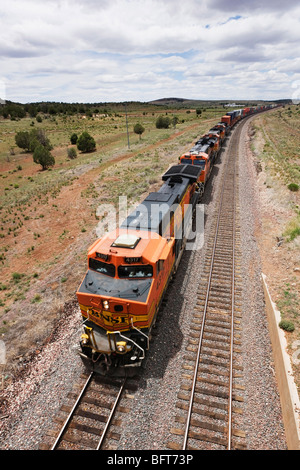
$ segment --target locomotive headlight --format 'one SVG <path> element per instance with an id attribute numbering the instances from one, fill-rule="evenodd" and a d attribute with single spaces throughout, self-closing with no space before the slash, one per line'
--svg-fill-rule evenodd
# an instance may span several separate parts
<path id="1" fill-rule="evenodd" d="M 109 301 L 105 300 L 103 302 L 103 308 L 107 310 L 109 309 Z"/>
<path id="2" fill-rule="evenodd" d="M 126 352 L 126 342 L 124 341 L 120 341 L 122 342 L 117 342 L 116 344 L 116 348 L 118 353 L 122 353 L 121 354 Z"/>
<path id="3" fill-rule="evenodd" d="M 85 345 L 88 343 L 89 338 L 87 334 L 82 334 L 81 337 L 82 344 Z"/>

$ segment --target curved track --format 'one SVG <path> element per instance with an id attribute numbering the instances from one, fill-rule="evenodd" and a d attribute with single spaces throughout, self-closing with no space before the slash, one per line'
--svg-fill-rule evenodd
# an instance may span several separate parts
<path id="1" fill-rule="evenodd" d="M 239 360 L 240 328 L 240 301 L 241 283 L 239 270 L 240 260 L 238 185 L 238 159 L 240 134 L 247 117 L 237 125 L 228 141 L 218 192 L 216 196 L 216 205 L 212 220 L 210 232 L 205 241 L 206 251 L 202 278 L 198 288 L 196 306 L 194 310 L 188 345 L 186 349 L 183 381 L 178 395 L 176 425 L 171 428 L 171 434 L 176 435 L 176 442 L 168 442 L 167 447 L 178 450 L 221 449 L 245 449 L 245 434 L 239 423 L 243 405 L 243 370 Z M 108 443 L 104 443 L 112 422 L 120 428 L 121 422 L 115 418 L 115 412 L 123 411 L 120 402 L 125 388 L 136 389 L 136 384 L 132 385 L 125 381 L 111 381 L 107 384 L 97 377 L 91 375 L 88 379 L 72 408 L 52 448 L 90 448 L 97 449 L 110 447 Z M 96 411 L 85 408 L 87 404 L 98 407 Z M 118 439 L 118 433 L 111 432 L 112 439 Z M 98 397 L 106 397 L 104 402 Z"/>
<path id="2" fill-rule="evenodd" d="M 184 377 L 191 381 L 181 385 L 177 407 L 180 411 L 175 421 L 183 426 L 170 429 L 172 433 L 183 437 L 182 445 L 170 442 L 169 447 L 174 449 L 218 449 L 245 448 L 245 433 L 235 425 L 235 416 L 243 411 L 238 404 L 244 400 L 240 394 L 244 387 L 239 383 L 242 369 L 238 361 L 239 329 L 239 260 L 238 191 L 238 153 L 241 130 L 245 119 L 235 129 L 230 139 L 226 154 L 227 158 L 223 167 L 222 180 L 217 198 L 218 202 L 214 215 L 213 227 L 206 243 L 206 256 L 204 268 L 204 275 L 198 288 L 197 303 L 191 328 L 190 339 L 184 369 L 193 373 Z"/>

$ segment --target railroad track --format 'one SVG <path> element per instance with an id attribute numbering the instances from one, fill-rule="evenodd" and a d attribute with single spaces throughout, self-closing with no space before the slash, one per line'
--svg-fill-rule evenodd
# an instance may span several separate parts
<path id="1" fill-rule="evenodd" d="M 198 289 L 197 300 L 191 327 L 190 339 L 184 365 L 183 382 L 178 396 L 176 424 L 170 432 L 178 437 L 167 444 L 170 449 L 245 449 L 245 434 L 237 424 L 239 416 L 242 412 L 243 392 L 242 377 L 242 367 L 239 363 L 240 295 L 239 250 L 238 199 L 238 152 L 240 135 L 243 124 L 241 123 L 235 130 L 229 142 L 223 167 L 223 174 L 210 234 L 206 242 L 206 253 L 203 276 Z M 178 436 L 183 436 L 182 444 L 177 443 L 181 440 Z"/>
<path id="2" fill-rule="evenodd" d="M 107 449 L 112 449 L 111 440 L 118 441 L 121 435 L 117 432 L 121 425 L 120 413 L 128 412 L 129 408 L 120 405 L 124 395 L 126 399 L 125 390 L 135 391 L 138 385 L 131 379 L 115 379 L 102 377 L 92 373 L 87 378 L 78 394 L 71 393 L 69 398 L 74 400 L 71 406 L 64 404 L 60 412 L 67 413 L 67 417 L 63 421 L 60 427 L 59 432 L 55 432 L 55 441 L 48 448 L 52 450 L 64 449 L 65 450 L 85 450 L 90 449 L 94 450 Z M 43 450 L 47 447 L 43 445 Z M 115 416 L 117 411 L 118 417 Z"/>

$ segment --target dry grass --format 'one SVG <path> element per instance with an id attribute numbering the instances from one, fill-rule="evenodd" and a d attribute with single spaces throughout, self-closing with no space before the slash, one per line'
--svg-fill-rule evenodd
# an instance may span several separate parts
<path id="1" fill-rule="evenodd" d="M 300 106 L 290 106 L 259 116 L 254 123 L 255 137 L 252 143 L 252 149 L 261 163 L 262 171 L 259 175 L 262 210 L 263 217 L 262 228 L 259 239 L 263 261 L 263 268 L 268 277 L 273 297 L 281 314 L 281 318 L 294 326 L 294 331 L 286 333 L 289 349 L 292 355 L 295 351 L 294 346 L 300 338 L 300 245 L 300 191 L 291 191 L 295 186 L 300 184 Z M 294 375 L 300 390 L 300 366 L 294 363 Z"/>
<path id="2" fill-rule="evenodd" d="M 181 153 L 199 136 L 222 116 L 223 110 L 207 109 L 199 119 L 194 111 L 189 113 L 184 109 L 169 111 L 153 107 L 135 108 L 128 112 L 130 146 L 128 150 L 124 109 L 105 117 L 83 119 L 78 116 L 60 116 L 46 119 L 33 125 L 45 130 L 54 148 L 52 152 L 56 160 L 54 168 L 50 171 L 40 171 L 40 167 L 32 162 L 32 154 L 25 153 L 16 147 L 13 136 L 20 130 L 31 130 L 32 119 L 26 118 L 19 121 L 0 120 L 0 194 L 1 198 L 0 213 L 1 224 L 0 233 L 0 262 L 2 273 L 0 284 L 0 337 L 7 347 L 7 368 L 9 377 L 33 351 L 38 350 L 56 324 L 67 302 L 74 299 L 76 290 L 84 274 L 88 247 L 95 240 L 98 221 L 96 214 L 97 208 L 103 202 L 117 204 L 119 195 L 127 196 L 130 204 L 135 204 L 150 191 L 160 186 L 162 173 L 172 164 L 176 163 Z M 79 153 L 74 160 L 67 159 L 67 149 L 70 145 L 70 137 L 73 132 L 80 134 L 85 129 L 97 140 L 97 150 L 89 154 Z M 176 129 L 157 130 L 154 123 L 158 115 L 167 112 L 180 118 Z M 140 121 L 146 129 L 141 140 L 132 130 L 135 123 Z"/>

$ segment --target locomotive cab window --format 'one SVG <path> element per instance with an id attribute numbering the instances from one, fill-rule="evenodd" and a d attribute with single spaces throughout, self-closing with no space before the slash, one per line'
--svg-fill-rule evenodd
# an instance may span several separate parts
<path id="1" fill-rule="evenodd" d="M 164 264 L 164 260 L 160 260 L 156 262 L 157 266 L 157 273 L 158 273 L 163 270 Z"/>
<path id="2" fill-rule="evenodd" d="M 193 164 L 193 162 L 191 158 L 182 158 L 181 161 L 181 163 L 192 164 Z"/>
<path id="3" fill-rule="evenodd" d="M 205 161 L 203 160 L 199 160 L 195 159 L 194 161 L 194 165 L 201 166 L 203 170 L 205 167 Z"/>
<path id="4" fill-rule="evenodd" d="M 97 260 L 93 258 L 90 258 L 89 261 L 89 267 L 94 270 L 102 274 L 104 274 L 111 277 L 115 277 L 115 266 L 112 264 L 107 263 Z"/>
<path id="5" fill-rule="evenodd" d="M 118 274 L 119 278 L 149 278 L 153 276 L 153 269 L 151 265 L 131 265 L 129 266 L 119 266 L 118 269 Z"/>

